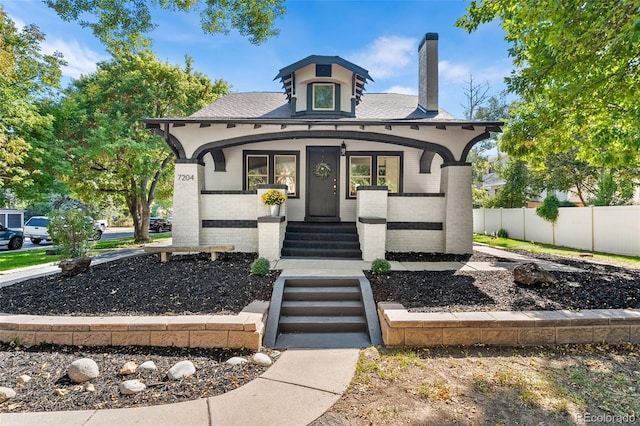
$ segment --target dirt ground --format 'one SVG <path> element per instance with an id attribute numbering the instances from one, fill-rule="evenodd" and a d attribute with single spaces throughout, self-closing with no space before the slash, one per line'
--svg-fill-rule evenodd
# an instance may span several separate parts
<path id="1" fill-rule="evenodd" d="M 640 424 L 640 346 L 579 345 L 570 346 L 523 348 L 492 348 L 488 347 L 413 349 L 398 350 L 370 348 L 362 352 L 356 375 L 347 392 L 314 426 L 327 425 L 528 425 L 575 425 Z"/>

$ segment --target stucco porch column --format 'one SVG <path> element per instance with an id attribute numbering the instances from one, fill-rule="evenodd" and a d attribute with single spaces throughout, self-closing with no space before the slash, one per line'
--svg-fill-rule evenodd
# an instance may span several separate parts
<path id="1" fill-rule="evenodd" d="M 470 163 L 460 163 L 462 164 L 444 165 L 441 169 L 441 174 L 440 189 L 445 195 L 445 219 L 443 228 L 444 236 L 444 249 L 445 253 L 459 254 L 468 254 L 472 253 L 473 230 L 473 216 L 471 182 L 471 175 L 472 169 Z"/>
<path id="2" fill-rule="evenodd" d="M 204 189 L 204 165 L 196 163 L 175 163 L 173 215 L 174 219 L 172 229 L 173 246 L 196 246 L 200 245 L 201 240 L 200 236 L 201 232 L 201 190 Z"/>

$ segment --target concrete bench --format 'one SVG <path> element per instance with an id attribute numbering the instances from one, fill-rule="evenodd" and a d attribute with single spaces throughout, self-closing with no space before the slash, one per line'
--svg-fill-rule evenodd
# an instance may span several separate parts
<path id="1" fill-rule="evenodd" d="M 167 263 L 172 253 L 182 252 L 185 253 L 211 253 L 211 260 L 216 260 L 218 252 L 230 252 L 234 250 L 234 246 L 192 246 L 188 247 L 182 246 L 148 246 L 143 248 L 146 253 L 160 253 L 162 263 Z"/>

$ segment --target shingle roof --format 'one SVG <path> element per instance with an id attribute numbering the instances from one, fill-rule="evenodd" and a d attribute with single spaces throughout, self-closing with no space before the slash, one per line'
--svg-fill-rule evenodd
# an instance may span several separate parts
<path id="1" fill-rule="evenodd" d="M 212 119 L 292 119 L 290 105 L 287 101 L 286 94 L 279 92 L 248 92 L 228 94 L 190 116 L 191 118 Z M 367 93 L 360 104 L 356 108 L 356 118 L 340 118 L 344 121 L 396 120 L 439 121 L 452 121 L 457 120 L 443 109 L 436 114 L 432 112 L 428 113 L 422 111 L 417 108 L 418 102 L 418 96 L 387 93 Z M 315 116 L 313 120 L 319 120 Z"/>

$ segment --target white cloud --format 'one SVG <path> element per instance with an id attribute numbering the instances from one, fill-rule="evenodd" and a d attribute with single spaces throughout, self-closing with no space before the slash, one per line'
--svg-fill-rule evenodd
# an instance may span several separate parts
<path id="1" fill-rule="evenodd" d="M 486 81 L 493 85 L 500 85 L 504 83 L 504 78 L 509 75 L 511 70 L 510 63 L 506 64 L 499 63 L 488 67 L 477 67 L 462 63 L 454 63 L 447 60 L 443 60 L 439 62 L 439 72 L 440 78 L 443 82 L 451 84 L 463 84 L 469 82 L 469 76 L 473 75 L 474 81 L 481 82 Z"/>
<path id="2" fill-rule="evenodd" d="M 85 46 L 83 46 L 76 40 L 67 41 L 54 38 L 45 40 L 42 45 L 42 51 L 46 54 L 51 54 L 57 51 L 63 54 L 64 59 L 68 65 L 62 68 L 62 72 L 64 76 L 76 79 L 82 75 L 86 75 L 96 70 L 96 63 L 103 60 L 107 59 L 107 57 L 96 52 Z"/>
<path id="3" fill-rule="evenodd" d="M 41 46 L 42 53 L 47 54 L 52 54 L 57 51 L 63 54 L 64 60 L 69 64 L 61 69 L 64 77 L 77 78 L 84 74 L 88 74 L 95 71 L 97 62 L 107 59 L 108 57 L 95 52 L 89 48 L 81 45 L 77 40 L 67 41 L 56 38 L 50 38 L 46 37 Z M 10 16 L 18 30 L 22 30 L 26 26 L 25 22 L 14 16 Z"/>
<path id="4" fill-rule="evenodd" d="M 375 79 L 383 79 L 391 77 L 403 72 L 405 68 L 413 65 L 413 59 L 416 55 L 417 51 L 417 40 L 413 38 L 405 38 L 397 36 L 382 36 L 375 40 L 362 51 L 354 53 L 351 57 L 352 61 L 368 70 L 371 76 Z"/>
<path id="5" fill-rule="evenodd" d="M 441 79 L 447 82 L 454 83 L 462 83 L 468 81 L 470 73 L 472 75 L 471 69 L 467 65 L 461 64 L 455 64 L 451 62 L 446 60 L 439 61 L 439 75 Z"/>
<path id="6" fill-rule="evenodd" d="M 20 30 L 25 27 L 26 24 L 21 20 L 20 19 L 15 17 L 16 16 L 9 15 L 9 17 L 14 23 L 17 29 Z"/>
<path id="7" fill-rule="evenodd" d="M 405 86 L 395 85 L 384 91 L 386 93 L 406 94 L 407 95 L 418 95 L 418 91 L 416 87 L 411 87 Z"/>

